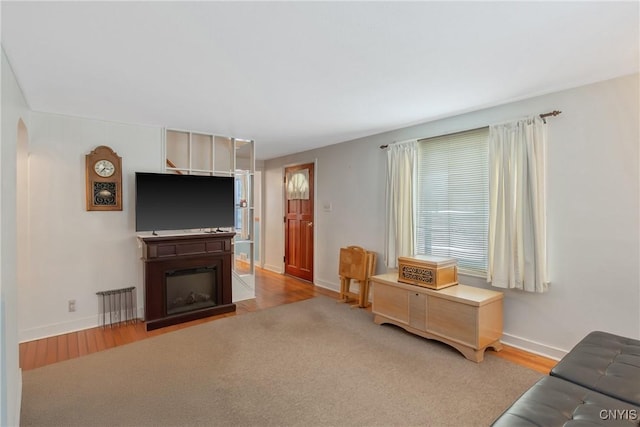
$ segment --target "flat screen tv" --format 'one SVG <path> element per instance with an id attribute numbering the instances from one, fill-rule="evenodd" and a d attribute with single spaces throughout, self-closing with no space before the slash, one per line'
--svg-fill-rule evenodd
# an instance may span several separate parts
<path id="1" fill-rule="evenodd" d="M 184 230 L 197 229 L 213 229 L 234 227 L 234 177 L 165 174 L 141 172 L 136 172 L 135 180 L 136 200 L 135 210 L 136 216 L 136 231 Z"/>

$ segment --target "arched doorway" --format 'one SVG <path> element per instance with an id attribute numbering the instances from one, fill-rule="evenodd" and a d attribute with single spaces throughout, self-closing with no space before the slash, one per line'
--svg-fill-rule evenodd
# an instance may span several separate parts
<path id="1" fill-rule="evenodd" d="M 28 131 L 24 121 L 20 119 L 17 126 L 16 167 L 16 254 L 17 263 L 16 270 L 17 287 L 18 307 L 24 307 L 20 300 L 25 293 L 25 288 L 28 283 L 29 237 L 29 225 L 28 221 L 29 213 L 28 190 L 29 190 L 28 153 Z M 26 314 L 18 311 L 18 332 L 20 329 L 20 318 Z"/>

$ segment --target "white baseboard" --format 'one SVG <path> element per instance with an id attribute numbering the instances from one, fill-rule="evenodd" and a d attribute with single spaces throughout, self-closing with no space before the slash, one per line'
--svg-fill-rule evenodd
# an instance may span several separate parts
<path id="1" fill-rule="evenodd" d="M 35 328 L 27 329 L 19 331 L 19 339 L 20 343 L 49 337 L 77 331 L 96 327 L 99 325 L 98 320 L 98 315 L 94 315 L 83 318 L 41 326 Z"/>
<path id="2" fill-rule="evenodd" d="M 282 266 L 277 266 L 266 264 L 264 264 L 263 268 L 266 270 L 276 273 L 281 274 L 283 274 L 284 270 L 283 270 Z"/>
<path id="3" fill-rule="evenodd" d="M 102 319 L 100 314 L 94 314 L 94 315 L 72 320 L 19 331 L 19 342 L 21 343 L 50 337 L 92 328 L 98 327 L 102 325 Z M 242 282 L 242 285 L 238 285 L 238 282 L 234 279 L 233 284 L 236 292 L 232 292 L 234 302 L 248 299 L 255 298 L 255 290 L 250 288 L 246 283 Z M 144 307 L 140 306 L 137 309 L 137 319 L 144 319 Z M 105 322 L 108 326 L 109 322 L 109 315 L 107 311 Z"/>
<path id="4" fill-rule="evenodd" d="M 555 360 L 559 360 L 567 354 L 569 350 L 561 349 L 514 335 L 503 333 L 501 341 L 504 344 L 535 354 Z"/>
<path id="5" fill-rule="evenodd" d="M 332 282 L 326 281 L 322 279 L 315 279 L 314 281 L 314 285 L 319 287 L 337 292 L 340 292 L 340 285 Z"/>
<path id="6" fill-rule="evenodd" d="M 86 317 L 66 322 L 62 322 L 30 329 L 19 331 L 19 342 L 21 343 L 96 327 L 101 326 L 101 319 L 96 315 Z M 567 354 L 569 350 L 557 348 L 552 346 L 507 333 L 503 333 L 501 341 L 505 344 L 531 353 L 556 360 L 559 360 Z M 340 287 L 339 283 L 316 278 L 313 285 L 336 292 L 340 292 Z M 264 269 L 280 274 L 283 273 L 282 269 L 275 266 L 265 264 Z M 137 312 L 140 319 L 144 318 L 144 308 L 139 306 Z M 357 289 L 357 284 L 353 284 Z"/>
<path id="7" fill-rule="evenodd" d="M 316 279 L 313 285 L 339 293 L 340 291 L 340 284 L 320 279 Z M 359 285 L 357 281 L 352 281 L 350 288 L 350 292 L 359 293 Z M 372 296 L 370 292 L 368 300 L 371 304 L 372 301 Z"/>
<path id="8" fill-rule="evenodd" d="M 61 322 L 57 323 L 19 331 L 19 342 L 21 343 L 50 337 L 97 327 L 102 325 L 101 315 L 95 314 L 94 315 L 65 322 Z M 138 307 L 137 309 L 138 319 L 144 319 L 144 307 Z M 107 312 L 106 319 L 107 326 L 109 322 L 108 314 Z"/>

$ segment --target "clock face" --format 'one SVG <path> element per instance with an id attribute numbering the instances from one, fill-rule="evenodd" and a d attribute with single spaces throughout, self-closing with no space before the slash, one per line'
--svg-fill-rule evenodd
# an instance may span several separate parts
<path id="1" fill-rule="evenodd" d="M 99 160 L 94 164 L 94 169 L 97 174 L 102 177 L 109 177 L 114 174 L 115 170 L 113 163 L 108 160 Z"/>

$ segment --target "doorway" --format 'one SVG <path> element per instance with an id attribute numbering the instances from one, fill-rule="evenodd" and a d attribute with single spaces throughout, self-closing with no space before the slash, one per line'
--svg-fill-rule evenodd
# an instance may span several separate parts
<path id="1" fill-rule="evenodd" d="M 314 235 L 314 163 L 285 167 L 284 175 L 285 189 L 285 254 L 284 258 L 285 266 L 285 274 L 293 276 L 313 283 Z"/>
<path id="2" fill-rule="evenodd" d="M 28 130 L 23 120 L 19 119 L 17 127 L 16 166 L 16 250 L 17 268 L 16 272 L 18 307 L 26 307 L 25 301 L 28 285 L 29 259 L 29 226 L 28 222 L 29 214 L 29 203 L 28 199 L 29 181 L 29 160 L 28 158 L 29 142 Z M 28 313 L 18 309 L 18 326 L 23 323 L 20 317 L 25 317 Z"/>

